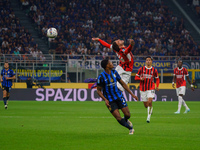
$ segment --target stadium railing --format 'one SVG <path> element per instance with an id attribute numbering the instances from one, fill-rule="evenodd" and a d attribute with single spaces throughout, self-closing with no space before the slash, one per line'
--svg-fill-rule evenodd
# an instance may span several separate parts
<path id="1" fill-rule="evenodd" d="M 41 56 L 46 58 L 44 60 L 40 57 L 32 57 L 32 55 L 17 55 L 19 56 L 11 55 L 2 55 L 0 62 L 0 70 L 3 69 L 3 65 L 5 61 L 9 62 L 10 68 L 14 70 L 16 74 L 17 78 L 16 77 L 16 82 L 24 82 L 27 78 L 29 76 L 41 82 L 67 82 L 82 83 L 85 79 L 90 78 L 97 78 L 99 74 L 103 71 L 100 66 L 100 61 L 106 57 L 95 55 L 84 56 L 82 55 L 67 55 L 67 60 L 63 60 L 60 58 L 64 55 L 56 55 L 44 54 Z M 178 57 L 173 56 L 169 57 L 158 56 L 154 56 L 155 62 L 155 66 L 158 70 L 160 78 L 161 83 L 171 83 L 173 76 L 173 68 L 175 68 Z M 196 57 L 190 56 L 187 60 L 182 57 L 184 61 L 184 66 L 189 70 L 190 78 L 199 82 L 200 78 L 200 70 L 198 70 L 200 66 L 200 60 Z M 135 63 L 134 67 L 130 81 L 131 83 L 135 83 L 134 77 L 140 67 L 144 65 L 144 60 L 145 62 L 144 56 L 134 56 Z M 115 66 L 117 66 L 119 62 L 115 54 L 114 56 L 109 56 Z"/>

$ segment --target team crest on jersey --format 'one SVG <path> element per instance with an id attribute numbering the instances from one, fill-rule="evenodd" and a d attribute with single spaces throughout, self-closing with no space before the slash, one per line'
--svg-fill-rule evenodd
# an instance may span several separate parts
<path id="1" fill-rule="evenodd" d="M 122 51 L 124 52 L 125 50 L 123 47 Z"/>
<path id="2" fill-rule="evenodd" d="M 113 82 L 114 81 L 112 77 L 110 81 Z"/>
<path id="3" fill-rule="evenodd" d="M 6 73 L 5 73 L 6 75 L 8 74 Z"/>
<path id="4" fill-rule="evenodd" d="M 113 76 L 116 78 L 116 77 L 115 73 Z"/>

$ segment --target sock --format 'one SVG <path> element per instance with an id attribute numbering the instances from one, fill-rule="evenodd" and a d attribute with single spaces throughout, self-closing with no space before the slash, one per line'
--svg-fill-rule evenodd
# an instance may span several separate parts
<path id="1" fill-rule="evenodd" d="M 182 97 L 182 102 L 183 106 L 187 109 L 189 109 L 187 105 L 183 99 Z"/>
<path id="2" fill-rule="evenodd" d="M 8 106 L 8 101 L 9 97 L 5 97 L 7 98 L 7 104 Z"/>
<path id="3" fill-rule="evenodd" d="M 130 117 L 129 116 L 125 116 L 124 114 L 124 118 L 126 122 L 127 122 L 127 121 Z"/>
<path id="4" fill-rule="evenodd" d="M 7 98 L 5 97 L 3 98 L 4 104 L 5 106 L 7 103 Z"/>
<path id="5" fill-rule="evenodd" d="M 148 106 L 147 108 L 147 112 L 148 116 L 147 118 L 150 118 L 151 116 L 151 107 Z"/>
<path id="6" fill-rule="evenodd" d="M 179 103 L 178 104 L 178 110 L 180 113 L 182 102 L 182 97 L 180 96 L 178 96 Z"/>
<path id="7" fill-rule="evenodd" d="M 151 115 L 153 111 L 153 107 L 152 105 L 150 112 Z"/>
<path id="8" fill-rule="evenodd" d="M 123 126 L 129 129 L 129 130 L 133 128 L 129 126 L 127 122 L 126 122 L 124 118 L 123 117 L 120 121 L 118 120 L 119 123 Z"/>

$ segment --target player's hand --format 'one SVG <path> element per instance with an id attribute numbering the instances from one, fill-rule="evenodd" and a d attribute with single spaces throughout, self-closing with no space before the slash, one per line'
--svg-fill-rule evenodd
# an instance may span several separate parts
<path id="1" fill-rule="evenodd" d="M 134 95 L 134 97 L 138 102 L 138 97 Z"/>
<path id="2" fill-rule="evenodd" d="M 100 39 L 98 38 L 92 38 L 93 41 L 98 41 Z"/>
<path id="3" fill-rule="evenodd" d="M 172 87 L 175 88 L 175 84 L 172 84 Z"/>
<path id="4" fill-rule="evenodd" d="M 135 43 L 133 39 L 129 39 L 130 44 L 133 46 L 135 45 Z"/>
<path id="5" fill-rule="evenodd" d="M 105 103 L 107 107 L 110 107 L 109 102 L 108 100 L 105 100 Z"/>
<path id="6" fill-rule="evenodd" d="M 194 91 L 194 87 L 191 87 L 192 91 Z"/>
<path id="7" fill-rule="evenodd" d="M 160 88 L 156 87 L 156 91 L 159 91 L 159 89 Z"/>
<path id="8" fill-rule="evenodd" d="M 145 78 L 146 77 L 141 77 L 140 79 L 142 82 Z"/>

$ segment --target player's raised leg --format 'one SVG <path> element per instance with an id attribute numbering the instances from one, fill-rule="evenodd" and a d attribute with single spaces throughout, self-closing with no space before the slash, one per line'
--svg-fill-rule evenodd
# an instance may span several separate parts
<path id="1" fill-rule="evenodd" d="M 133 125 L 131 121 L 129 120 L 127 119 L 129 119 L 131 115 L 130 114 L 129 108 L 127 107 L 125 107 L 121 109 L 124 115 L 125 122 L 126 121 L 129 125 L 129 126 L 133 127 Z"/>
<path id="2" fill-rule="evenodd" d="M 121 117 L 118 109 L 115 109 L 112 113 L 112 114 L 121 125 L 129 129 L 129 134 L 133 134 L 134 132 L 133 126 L 132 128 L 127 122 L 126 119 Z"/>

